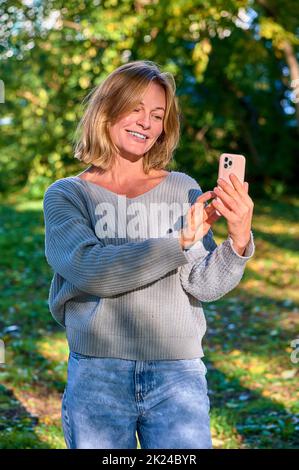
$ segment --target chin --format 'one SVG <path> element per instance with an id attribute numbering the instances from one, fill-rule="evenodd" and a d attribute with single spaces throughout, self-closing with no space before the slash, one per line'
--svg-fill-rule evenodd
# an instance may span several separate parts
<path id="1" fill-rule="evenodd" d="M 132 145 L 120 149 L 123 151 L 127 153 L 129 153 L 137 155 L 141 155 L 147 152 L 152 146 L 153 145 L 141 146 L 135 145 L 137 146 Z"/>
<path id="2" fill-rule="evenodd" d="M 120 152 L 120 154 L 125 156 L 132 157 L 140 157 L 144 155 L 147 151 L 148 150 L 142 151 L 143 150 L 137 151 L 137 150 L 135 151 L 131 149 L 121 149 Z"/>

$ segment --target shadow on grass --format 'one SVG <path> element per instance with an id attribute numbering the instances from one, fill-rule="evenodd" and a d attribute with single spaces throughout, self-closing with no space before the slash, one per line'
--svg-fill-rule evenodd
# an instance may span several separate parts
<path id="1" fill-rule="evenodd" d="M 274 199 L 276 200 L 267 199 L 263 198 L 256 201 L 253 199 L 255 205 L 254 208 L 254 216 L 270 216 L 274 220 L 280 220 L 286 223 L 292 224 L 293 223 L 297 223 L 298 221 L 299 208 L 298 197 L 287 196 L 283 195 L 280 200 Z"/>
<path id="2" fill-rule="evenodd" d="M 208 370 L 207 378 L 210 390 L 211 412 L 223 425 L 223 429 L 229 436 L 229 428 L 234 429 L 242 438 L 242 447 L 257 448 L 299 448 L 299 401 L 292 400 L 287 408 L 279 401 L 263 396 L 255 387 L 264 390 L 270 387 L 275 382 L 278 391 L 284 389 L 294 399 L 298 393 L 297 380 L 296 376 L 298 365 L 291 362 L 290 342 L 297 336 L 292 322 L 297 320 L 299 304 L 295 302 L 275 301 L 268 296 L 251 297 L 240 287 L 214 303 L 203 304 L 207 323 L 207 333 L 203 340 L 208 343 L 205 349 L 205 360 Z M 240 381 L 244 378 L 253 384 L 252 388 L 244 386 Z M 291 377 L 286 381 L 283 377 L 284 372 L 291 373 Z M 253 370 L 256 364 L 262 368 L 260 372 Z M 240 361 L 235 363 L 235 352 Z M 226 373 L 218 368 L 221 363 Z M 285 319 L 287 327 L 282 326 Z"/>
<path id="3" fill-rule="evenodd" d="M 282 404 L 273 401 L 263 396 L 259 393 L 243 386 L 237 378 L 230 378 L 218 369 L 213 367 L 213 364 L 207 360 L 206 363 L 208 370 L 207 379 L 209 387 L 209 395 L 211 406 L 211 411 L 221 425 L 220 434 L 222 433 L 228 439 L 232 430 L 237 434 L 240 447 L 234 445 L 233 448 L 248 448 L 252 449 L 273 448 L 277 449 L 282 448 L 299 448 L 298 426 L 296 426 L 299 420 L 299 416 L 288 412 Z"/>
<path id="4" fill-rule="evenodd" d="M 25 381 L 29 387 L 41 384 L 46 389 L 48 394 L 57 393 L 62 394 L 65 384 L 67 362 L 61 365 L 61 361 L 49 360 L 40 353 L 38 343 L 42 339 L 64 330 L 56 324 L 47 307 L 47 300 L 52 274 L 44 256 L 43 215 L 41 211 L 30 211 L 20 212 L 6 205 L 0 210 L 5 219 L 0 239 L 0 246 L 3 250 L 2 267 L 0 277 L 2 289 L 1 301 L 2 321 L 0 325 L 1 330 L 10 325 L 19 326 L 21 337 L 8 340 L 8 347 L 12 348 L 14 362 L 11 370 L 13 381 L 21 389 Z M 242 446 L 252 448 L 294 448 L 299 445 L 296 433 L 296 417 L 288 412 L 284 406 L 242 385 L 237 377 L 231 378 L 215 367 L 212 359 L 207 362 L 209 372 L 207 378 L 211 391 L 211 410 L 226 423 L 228 433 L 234 428 L 242 438 Z M 240 286 L 234 290 L 234 295 L 240 301 L 227 306 L 227 296 L 213 304 L 215 309 L 221 311 L 220 319 L 216 321 L 209 317 L 209 313 L 204 304 L 208 327 L 209 345 L 222 345 L 225 355 L 236 348 L 244 352 L 265 355 L 268 350 L 269 355 L 281 354 L 283 347 L 288 346 L 294 335 L 292 331 L 281 327 L 279 323 L 279 311 L 269 316 L 269 309 L 281 308 L 284 304 L 265 297 L 250 297 L 248 292 L 242 289 L 242 280 Z M 38 416 L 32 416 L 5 386 L 0 386 L 0 399 L 1 425 L 5 430 L 5 437 L 0 439 L 2 448 L 44 448 L 48 446 L 38 438 L 34 431 L 39 424 Z M 255 238 L 262 239 L 281 248 L 296 249 L 297 241 L 291 236 L 285 234 L 278 236 L 265 234 L 254 230 Z M 270 215 L 283 216 L 284 221 L 293 222 L 298 220 L 298 206 L 291 207 L 285 203 L 281 203 Z M 274 336 L 268 335 L 271 330 L 278 331 Z M 25 377 L 17 374 L 22 370 L 26 372 Z M 214 356 L 207 351 L 207 358 Z M 261 311 L 255 311 L 254 307 L 259 307 Z M 250 264 L 246 271 L 250 271 Z M 210 336 L 209 329 L 213 332 Z"/>
<path id="5" fill-rule="evenodd" d="M 0 430 L 1 436 L 0 445 L 0 449 L 19 449 L 44 448 L 48 447 L 36 436 L 34 429 L 38 424 L 39 420 L 38 416 L 31 415 L 21 403 L 16 398 L 13 393 L 2 385 L 0 385 Z"/>
<path id="6" fill-rule="evenodd" d="M 291 234 L 270 234 L 259 230 L 254 227 L 253 231 L 255 239 L 260 240 L 279 248 L 283 251 L 284 250 L 299 251 L 299 238 Z"/>

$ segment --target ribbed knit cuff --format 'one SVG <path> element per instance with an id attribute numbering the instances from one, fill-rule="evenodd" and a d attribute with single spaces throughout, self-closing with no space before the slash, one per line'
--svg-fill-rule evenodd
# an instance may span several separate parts
<path id="1" fill-rule="evenodd" d="M 222 243 L 222 247 L 221 254 L 225 263 L 229 270 L 233 272 L 239 270 L 239 267 L 243 267 L 250 258 L 252 258 L 255 252 L 255 247 L 253 233 L 254 232 L 250 231 L 250 239 L 246 247 L 245 251 L 244 256 L 238 254 L 233 247 L 233 242 L 230 236 Z"/>
<path id="2" fill-rule="evenodd" d="M 228 268 L 233 270 L 233 266 L 242 266 L 254 255 L 255 251 L 255 247 L 253 235 L 253 231 L 250 231 L 250 239 L 247 245 L 243 256 L 239 255 L 236 251 L 233 246 L 233 241 L 230 236 L 222 243 L 222 253 L 224 261 Z M 196 261 L 201 258 L 206 256 L 210 252 L 205 249 L 201 239 L 188 249 L 184 249 L 184 254 L 188 262 L 192 262 Z"/>
<path id="3" fill-rule="evenodd" d="M 184 250 L 184 254 L 188 262 L 193 262 L 205 257 L 210 252 L 205 249 L 205 248 L 202 242 L 202 240 L 198 240 L 191 248 Z"/>

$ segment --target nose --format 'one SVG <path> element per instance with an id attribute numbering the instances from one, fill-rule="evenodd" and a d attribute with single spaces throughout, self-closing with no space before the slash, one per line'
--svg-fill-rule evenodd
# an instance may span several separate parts
<path id="1" fill-rule="evenodd" d="M 137 123 L 141 125 L 142 125 L 143 128 L 147 128 L 150 127 L 150 118 L 149 114 L 148 114 L 144 111 L 143 110 L 139 116 L 138 115 Z"/>

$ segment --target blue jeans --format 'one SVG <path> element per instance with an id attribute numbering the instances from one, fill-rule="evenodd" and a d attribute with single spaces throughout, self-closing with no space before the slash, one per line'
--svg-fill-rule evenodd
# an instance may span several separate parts
<path id="1" fill-rule="evenodd" d="M 212 448 L 210 429 L 210 403 L 207 392 L 206 367 L 200 358 L 193 359 L 140 361 L 115 358 L 101 358 L 70 352 L 68 362 L 68 376 L 61 407 L 63 432 L 67 447 L 71 449 L 137 449 L 136 432 L 142 449 L 205 449 Z"/>

